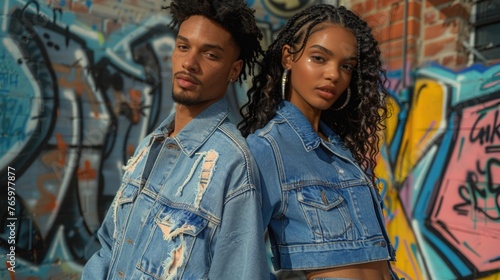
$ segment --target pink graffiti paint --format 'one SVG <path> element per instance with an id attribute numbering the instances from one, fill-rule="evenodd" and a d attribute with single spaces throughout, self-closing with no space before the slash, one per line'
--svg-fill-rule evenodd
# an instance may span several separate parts
<path id="1" fill-rule="evenodd" d="M 448 164 L 443 171 L 443 177 L 437 193 L 430 219 L 432 225 L 445 240 L 477 268 L 481 272 L 499 269 L 499 263 L 492 260 L 498 257 L 498 250 L 500 243 L 500 187 L 500 99 L 490 101 L 464 109 L 459 125 L 456 129 L 458 132 Z"/>

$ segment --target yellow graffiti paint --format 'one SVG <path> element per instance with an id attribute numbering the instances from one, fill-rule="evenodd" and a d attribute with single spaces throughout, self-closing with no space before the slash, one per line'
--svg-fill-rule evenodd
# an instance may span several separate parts
<path id="1" fill-rule="evenodd" d="M 440 135 L 445 126 L 445 120 L 447 92 L 445 87 L 436 81 L 427 79 L 421 79 L 416 81 L 409 110 L 407 121 L 405 125 L 404 132 L 395 167 L 395 179 L 397 183 L 401 183 L 408 177 L 408 173 L 413 169 L 422 156 L 433 142 L 436 137 Z"/>

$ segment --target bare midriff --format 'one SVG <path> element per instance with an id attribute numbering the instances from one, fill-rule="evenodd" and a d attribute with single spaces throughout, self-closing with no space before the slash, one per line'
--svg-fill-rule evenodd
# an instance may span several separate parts
<path id="1" fill-rule="evenodd" d="M 317 270 L 306 271 L 307 280 L 311 280 L 325 278 L 341 278 L 361 280 L 379 280 L 392 280 L 391 276 L 387 262 L 388 261 L 378 261 L 376 262 L 364 263 L 332 268 Z"/>

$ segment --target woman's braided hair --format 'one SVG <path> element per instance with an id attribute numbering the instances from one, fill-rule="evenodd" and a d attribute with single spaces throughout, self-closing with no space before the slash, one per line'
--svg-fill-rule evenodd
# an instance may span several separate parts
<path id="1" fill-rule="evenodd" d="M 243 60 L 243 67 L 238 79 L 240 83 L 246 79 L 247 75 L 254 75 L 254 67 L 259 64 L 259 59 L 263 52 L 260 42 L 263 36 L 260 30 L 257 26 L 253 10 L 246 5 L 244 1 L 238 0 L 173 0 L 170 5 L 162 8 L 170 11 L 172 18 L 171 27 L 175 28 L 192 15 L 200 15 L 205 17 L 218 23 L 229 32 L 240 49 L 240 54 L 239 59 Z"/>
<path id="2" fill-rule="evenodd" d="M 326 110 L 322 112 L 321 118 L 335 133 L 341 137 L 352 153 L 357 162 L 364 168 L 365 172 L 375 184 L 376 177 L 372 172 L 376 164 L 376 158 L 381 140 L 380 131 L 386 128 L 384 122 L 388 115 L 388 110 L 386 106 L 386 98 L 388 94 L 386 87 L 387 78 L 380 59 L 380 51 L 367 23 L 352 12 L 342 6 L 337 7 L 325 4 L 312 6 L 293 16 L 279 33 L 277 37 L 265 53 L 259 73 L 253 77 L 252 86 L 247 93 L 248 101 L 240 111 L 243 117 L 238 126 L 240 130 L 245 137 L 266 125 L 275 116 L 277 104 L 283 100 L 281 92 L 281 77 L 284 70 L 282 63 L 282 49 L 285 44 L 292 46 L 294 53 L 301 53 L 311 33 L 316 31 L 315 27 L 325 24 L 337 24 L 351 31 L 357 39 L 357 64 L 349 86 L 352 92 L 351 99 L 346 107 L 340 111 Z M 342 104 L 346 98 L 344 93 L 337 103 Z"/>

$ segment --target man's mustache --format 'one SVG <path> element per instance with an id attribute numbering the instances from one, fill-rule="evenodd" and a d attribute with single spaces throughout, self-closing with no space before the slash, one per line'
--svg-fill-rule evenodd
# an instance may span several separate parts
<path id="1" fill-rule="evenodd" d="M 179 71 L 174 74 L 174 78 L 178 78 L 178 76 L 181 76 L 182 79 L 186 79 L 186 78 L 192 82 L 196 84 L 201 84 L 201 81 L 195 76 L 191 73 L 183 71 Z"/>

